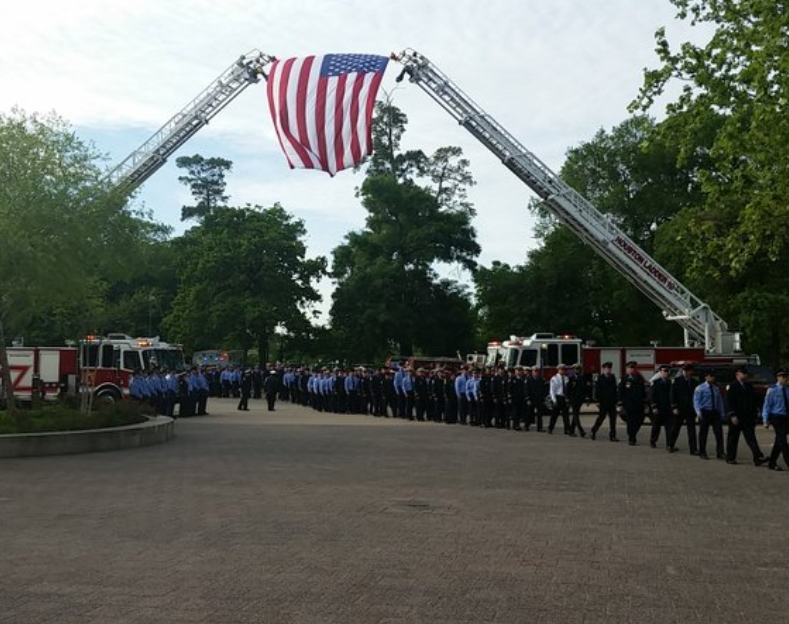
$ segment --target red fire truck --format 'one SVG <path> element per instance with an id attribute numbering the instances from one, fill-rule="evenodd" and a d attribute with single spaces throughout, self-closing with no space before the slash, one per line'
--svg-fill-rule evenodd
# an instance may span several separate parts
<path id="1" fill-rule="evenodd" d="M 11 347 L 7 349 L 11 379 L 16 400 L 29 401 L 35 397 L 45 400 L 54 400 L 65 394 L 76 394 L 80 389 L 93 391 L 96 398 L 107 401 L 117 401 L 128 396 L 130 379 L 135 371 L 159 368 L 179 371 L 185 369 L 182 346 L 164 342 L 158 337 L 132 337 L 125 334 L 113 333 L 106 336 L 87 336 L 78 347 Z"/>
<path id="2" fill-rule="evenodd" d="M 752 356 L 739 355 L 710 355 L 703 347 L 653 346 L 639 347 L 597 346 L 587 345 L 580 339 L 574 336 L 545 333 L 536 333 L 528 337 L 510 336 L 509 340 L 488 342 L 486 365 L 490 366 L 503 365 L 509 368 L 519 366 L 538 366 L 551 375 L 559 364 L 572 365 L 580 362 L 586 374 L 594 375 L 600 372 L 602 363 L 609 361 L 613 363 L 613 372 L 620 378 L 626 362 L 633 361 L 648 380 L 660 364 L 669 364 L 673 362 L 686 361 L 705 364 L 758 363 Z"/>

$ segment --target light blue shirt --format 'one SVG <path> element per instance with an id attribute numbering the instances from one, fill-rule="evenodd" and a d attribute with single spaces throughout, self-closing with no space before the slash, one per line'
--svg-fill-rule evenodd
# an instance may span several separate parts
<path id="1" fill-rule="evenodd" d="M 455 380 L 455 391 L 458 398 L 466 394 L 466 388 L 468 381 L 468 379 L 465 374 L 460 374 Z"/>
<path id="2" fill-rule="evenodd" d="M 777 383 L 768 388 L 762 410 L 762 417 L 765 424 L 767 424 L 770 415 L 787 417 L 787 403 L 784 396 L 789 396 L 789 388 L 783 387 Z"/>
<path id="3" fill-rule="evenodd" d="M 725 413 L 725 407 L 720 389 L 716 385 L 706 382 L 701 384 L 695 389 L 693 398 L 694 404 L 694 409 L 699 416 L 703 411 L 716 411 L 722 419 Z"/>

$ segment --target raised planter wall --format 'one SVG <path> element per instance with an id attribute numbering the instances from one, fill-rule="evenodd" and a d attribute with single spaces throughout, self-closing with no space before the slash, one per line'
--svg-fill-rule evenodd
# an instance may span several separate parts
<path id="1" fill-rule="evenodd" d="M 0 458 L 23 457 L 71 454 L 137 448 L 161 443 L 171 440 L 174 436 L 174 422 L 172 418 L 160 416 L 143 423 L 119 427 L 89 430 L 42 433 L 8 434 L 0 435 Z"/>

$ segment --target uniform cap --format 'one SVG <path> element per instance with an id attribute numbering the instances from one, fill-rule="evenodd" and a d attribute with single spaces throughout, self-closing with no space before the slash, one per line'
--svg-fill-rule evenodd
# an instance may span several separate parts
<path id="1" fill-rule="evenodd" d="M 665 365 L 660 365 L 658 370 L 663 371 L 667 371 L 667 373 L 670 369 L 669 366 L 664 364 Z"/>
<path id="2" fill-rule="evenodd" d="M 738 366 L 735 370 L 736 373 L 748 374 L 749 372 L 746 366 Z"/>
<path id="3" fill-rule="evenodd" d="M 685 371 L 693 371 L 695 368 L 693 364 L 687 363 L 682 366 L 682 370 Z"/>
<path id="4" fill-rule="evenodd" d="M 602 364 L 602 368 L 613 368 L 613 366 L 612 362 L 608 361 Z"/>
<path id="5" fill-rule="evenodd" d="M 786 368 L 780 368 L 775 372 L 776 377 L 781 376 L 789 376 L 789 370 L 788 372 Z"/>

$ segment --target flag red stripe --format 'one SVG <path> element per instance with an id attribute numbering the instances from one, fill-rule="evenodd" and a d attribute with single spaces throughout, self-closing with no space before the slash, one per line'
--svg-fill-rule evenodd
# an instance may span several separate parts
<path id="1" fill-rule="evenodd" d="M 353 162 L 358 163 L 362 158 L 360 139 L 358 132 L 359 110 L 360 96 L 365 79 L 365 74 L 359 73 L 354 82 L 348 121 L 351 125 L 350 149 Z"/>
<path id="2" fill-rule="evenodd" d="M 292 170 L 294 166 L 286 150 L 280 134 L 277 118 L 278 112 L 275 106 L 274 92 L 273 85 L 279 72 L 280 65 L 280 61 L 275 61 L 272 65 L 269 75 L 269 79 L 267 91 L 270 112 L 275 128 L 278 140 L 282 150 L 286 157 L 289 166 Z"/>
<path id="3" fill-rule="evenodd" d="M 316 117 L 317 143 L 317 152 L 319 156 L 320 165 L 323 170 L 329 170 L 326 141 L 326 112 L 327 80 L 324 78 L 320 78 L 317 85 L 316 102 L 316 109 L 315 113 Z"/>
<path id="4" fill-rule="evenodd" d="M 310 168 L 311 162 L 304 148 L 293 135 L 290 130 L 287 97 L 288 87 L 295 59 L 290 59 L 285 62 L 280 82 L 279 97 L 279 108 L 282 134 L 296 152 L 304 168 Z"/>
<path id="5" fill-rule="evenodd" d="M 343 168 L 344 148 L 342 133 L 343 123 L 344 118 L 343 103 L 348 74 L 344 74 L 337 77 L 337 84 L 335 92 L 335 114 L 334 121 L 335 133 L 334 137 L 335 157 L 335 164 L 333 171 L 338 171 Z"/>
<path id="6" fill-rule="evenodd" d="M 296 99 L 297 109 L 297 123 L 300 146 L 308 146 L 309 150 L 314 152 L 314 146 L 310 145 L 309 135 L 307 128 L 307 101 L 308 85 L 311 70 L 315 57 L 311 56 L 304 59 L 298 79 Z M 306 167 L 314 167 L 313 161 L 305 149 L 304 151 L 307 158 Z"/>
<path id="7" fill-rule="evenodd" d="M 383 77 L 383 72 L 378 72 L 372 79 L 369 87 L 365 113 L 368 123 L 366 141 L 366 153 L 369 154 L 373 152 L 372 133 L 372 118 L 375 102 L 375 96 Z"/>

